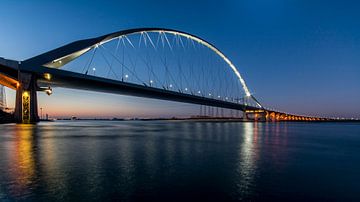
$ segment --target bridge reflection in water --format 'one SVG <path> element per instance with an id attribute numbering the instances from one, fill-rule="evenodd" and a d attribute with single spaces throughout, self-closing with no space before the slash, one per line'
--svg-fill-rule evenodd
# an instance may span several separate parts
<path id="1" fill-rule="evenodd" d="M 9 173 L 8 177 L 10 177 L 12 182 L 11 187 L 11 194 L 17 197 L 21 197 L 30 193 L 31 188 L 35 182 L 33 181 L 37 178 L 36 176 L 37 168 L 35 156 L 37 152 L 35 146 L 36 137 L 34 136 L 36 127 L 32 125 L 20 124 L 14 126 L 12 130 L 7 133 L 10 133 L 7 138 L 14 138 L 8 146 L 8 150 L 6 152 L 8 156 L 8 160 L 7 167 Z"/>

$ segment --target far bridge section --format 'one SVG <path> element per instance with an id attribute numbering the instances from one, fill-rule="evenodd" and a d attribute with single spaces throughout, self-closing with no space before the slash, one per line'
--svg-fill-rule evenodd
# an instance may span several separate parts
<path id="1" fill-rule="evenodd" d="M 244 120 L 261 121 L 271 122 L 288 121 L 313 121 L 311 122 L 318 121 L 329 121 L 333 119 L 327 118 L 315 117 L 299 115 L 290 114 L 286 113 L 263 109 L 254 109 L 256 110 L 250 109 L 246 109 L 244 112 Z"/>

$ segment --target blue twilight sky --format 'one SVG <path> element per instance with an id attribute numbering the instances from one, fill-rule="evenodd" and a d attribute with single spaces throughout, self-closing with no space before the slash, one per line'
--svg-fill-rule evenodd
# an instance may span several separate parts
<path id="1" fill-rule="evenodd" d="M 145 27 L 163 27 L 177 29 L 192 33 L 206 39 L 214 44 L 228 56 L 239 69 L 251 90 L 263 105 L 285 111 L 303 114 L 335 116 L 360 117 L 360 1 L 275 0 L 239 0 L 205 1 L 187 0 L 179 1 L 157 0 L 149 1 L 143 0 L 121 1 L 35 1 L 12 1 L 2 0 L 1 5 L 0 20 L 0 57 L 22 60 L 76 40 L 92 37 L 128 28 Z M 53 95 L 49 97 L 39 93 L 39 107 L 52 116 L 110 117 L 190 115 L 198 113 L 198 108 L 190 105 L 115 95 L 64 89 L 55 89 Z M 8 91 L 8 103 L 13 106 L 14 93 Z"/>

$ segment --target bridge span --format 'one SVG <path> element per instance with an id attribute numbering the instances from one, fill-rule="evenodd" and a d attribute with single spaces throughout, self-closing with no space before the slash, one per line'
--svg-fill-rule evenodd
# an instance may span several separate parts
<path id="1" fill-rule="evenodd" d="M 24 61 L 15 61 L 0 58 L 0 84 L 16 90 L 15 117 L 19 123 L 34 123 L 39 121 L 37 101 L 37 92 L 42 91 L 50 95 L 53 89 L 59 87 L 86 90 L 142 97 L 188 103 L 222 108 L 243 111 L 243 119 L 261 121 L 323 121 L 328 119 L 319 117 L 303 116 L 269 110 L 263 107 L 251 93 L 240 73 L 233 63 L 218 49 L 210 43 L 194 35 L 175 30 L 158 28 L 142 28 L 121 31 L 94 38 L 74 42 L 34 57 Z M 186 57 L 184 53 L 191 52 L 190 57 L 202 55 L 191 51 L 198 50 L 204 47 L 206 51 L 210 50 L 200 62 L 189 60 L 188 65 L 190 70 L 185 69 L 186 65 L 180 64 Z M 91 56 L 81 72 L 71 71 L 64 67 L 87 54 Z M 101 50 L 106 51 L 112 46 L 115 50 L 107 57 L 103 55 L 103 63 L 97 63 L 91 75 L 91 64 L 94 63 L 95 53 Z M 128 67 L 133 63 L 130 58 L 135 55 L 143 60 L 144 65 L 138 65 L 146 70 L 136 70 L 141 73 L 136 74 L 135 64 L 133 68 Z M 159 58 L 160 64 L 165 67 L 156 74 L 153 65 L 154 51 L 157 55 L 161 51 L 165 52 Z M 128 53 L 137 49 L 151 49 L 152 53 L 146 53 L 143 58 L 137 53 Z M 169 58 L 176 56 L 174 52 L 177 44 L 181 49 L 179 58 L 175 59 L 172 65 Z M 106 65 L 110 67 L 104 75 L 96 75 L 96 70 Z M 215 56 L 216 62 L 207 61 L 206 66 L 200 63 L 208 59 L 211 52 Z M 139 44 L 136 49 L 131 37 L 139 35 Z M 114 62 L 118 62 L 120 77 L 116 73 Z M 144 80 L 140 78 L 142 73 L 149 71 Z M 122 46 L 122 58 L 115 55 L 120 51 Z M 169 35 L 174 36 L 172 44 L 169 39 Z M 127 53 L 130 62 L 125 63 Z M 118 42 L 111 46 L 106 44 L 112 42 Z M 130 74 L 135 80 L 130 81 Z M 193 48 L 187 52 L 186 47 Z M 160 75 L 164 75 L 163 79 L 159 79 Z M 130 47 L 129 52 L 124 49 Z M 217 64 L 211 68 L 212 63 Z M 177 65 L 177 71 L 173 70 Z M 225 66 L 224 70 L 219 68 Z M 201 68 L 194 65 L 198 64 Z"/>

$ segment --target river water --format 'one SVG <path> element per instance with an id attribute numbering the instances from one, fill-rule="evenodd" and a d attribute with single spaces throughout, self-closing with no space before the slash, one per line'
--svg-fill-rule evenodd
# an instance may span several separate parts
<path id="1" fill-rule="evenodd" d="M 166 121 L 58 121 L 42 123 L 35 125 L 22 125 L 10 124 L 0 125 L 0 201 L 239 201 L 360 201 L 360 124 L 352 123 L 256 123 L 222 122 Z"/>

